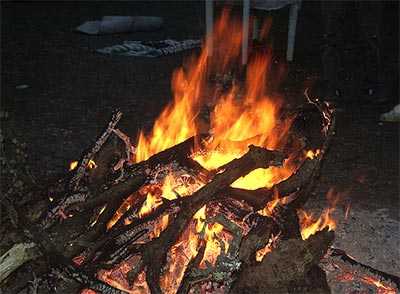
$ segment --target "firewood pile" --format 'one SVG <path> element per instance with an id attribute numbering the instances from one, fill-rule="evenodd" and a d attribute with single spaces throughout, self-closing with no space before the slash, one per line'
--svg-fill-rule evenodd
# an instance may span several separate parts
<path id="1" fill-rule="evenodd" d="M 300 212 L 311 196 L 332 138 L 335 134 L 335 113 L 330 105 L 305 93 L 306 103 L 301 107 L 284 111 L 279 98 L 266 96 L 267 74 L 271 56 L 258 55 L 248 64 L 244 89 L 230 77 L 223 80 L 222 86 L 206 91 L 206 73 L 208 67 L 219 73 L 225 73 L 240 57 L 241 32 L 230 23 L 225 11 L 215 27 L 215 43 L 220 42 L 214 53 L 214 62 L 209 63 L 206 50 L 186 69 L 178 69 L 173 76 L 174 100 L 164 109 L 154 126 L 150 137 L 141 132 L 135 145 L 118 125 L 123 113 L 116 111 L 103 132 L 78 161 L 72 162 L 68 172 L 56 180 L 40 186 L 27 179 L 24 185 L 1 187 L 7 193 L 0 196 L 1 225 L 0 236 L 0 287 L 8 293 L 307 293 L 330 293 L 325 273 L 320 267 L 321 257 L 335 256 L 337 266 L 345 267 L 352 262 L 364 270 L 389 281 L 388 292 L 394 284 L 399 285 L 398 278 L 357 263 L 343 252 L 330 248 L 334 238 L 333 226 L 326 222 L 306 228 Z M 205 103 L 201 95 L 215 99 L 208 127 L 201 128 L 194 122 Z M 9 181 L 30 178 L 26 169 L 7 173 Z M 17 193 L 19 201 L 12 200 Z M 5 159 L 6 166 L 13 165 Z"/>
<path id="2" fill-rule="evenodd" d="M 169 292 L 188 293 L 211 285 L 233 293 L 264 293 L 268 291 L 293 291 L 317 287 L 321 292 L 327 292 L 328 288 L 318 264 L 333 240 L 333 232 L 321 231 L 306 240 L 301 239 L 299 221 L 296 212 L 306 201 L 318 176 L 322 160 L 334 133 L 333 111 L 324 103 L 313 104 L 322 112 L 321 146 L 313 146 L 320 151 L 315 157 L 302 159 L 296 171 L 289 177 L 270 188 L 251 190 L 230 187 L 232 183 L 256 169 L 283 165 L 289 154 L 304 154 L 309 146 L 305 146 L 306 139 L 294 134 L 286 145 L 280 151 L 249 145 L 246 153 L 215 170 L 207 170 L 190 157 L 192 150 L 207 141 L 209 135 L 198 135 L 154 155 L 142 162 L 132 163 L 130 157 L 133 148 L 129 139 L 116 127 L 123 113 L 115 112 L 106 129 L 70 172 L 43 191 L 38 191 L 31 201 L 13 209 L 18 215 L 15 229 L 24 241 L 15 245 L 0 258 L 0 278 L 3 283 L 17 283 L 12 277 L 14 272 L 28 262 L 39 258 L 42 262 L 35 271 L 41 285 L 54 290 L 61 287 L 57 283 L 107 293 L 118 293 L 133 289 L 155 293 Z M 149 200 L 147 191 L 156 190 L 167 169 L 179 170 L 188 181 L 201 182 L 191 195 L 178 195 L 174 200 L 162 199 L 156 206 L 144 213 L 143 208 Z M 223 248 L 213 263 L 205 259 L 208 243 L 206 230 L 218 224 L 228 239 L 219 241 Z M 184 260 L 177 258 L 177 251 L 189 246 L 187 242 L 194 242 L 192 256 Z M 268 247 L 271 252 L 259 261 L 255 261 L 258 251 Z M 256 213 L 272 202 L 277 202 L 268 215 Z M 312 275 L 319 277 L 317 285 Z M 202 209 L 204 216 L 196 217 Z M 192 227 L 204 225 L 197 231 Z M 300 145 L 304 149 L 296 150 Z"/>

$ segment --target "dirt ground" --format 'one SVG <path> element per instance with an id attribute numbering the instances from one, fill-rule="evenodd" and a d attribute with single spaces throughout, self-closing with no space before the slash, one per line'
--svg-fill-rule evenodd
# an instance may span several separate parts
<path id="1" fill-rule="evenodd" d="M 1 2 L 1 109 L 8 112 L 10 117 L 7 126 L 15 132 L 15 136 L 28 143 L 31 167 L 41 178 L 63 173 L 69 162 L 80 157 L 82 151 L 90 145 L 105 125 L 112 111 L 117 107 L 125 112 L 120 127 L 134 138 L 140 128 L 150 126 L 161 110 L 171 98 L 170 81 L 173 70 L 182 64 L 183 60 L 190 52 L 152 59 L 103 56 L 95 53 L 94 49 L 119 43 L 125 40 L 195 39 L 204 36 L 204 2 L 113 2 L 71 2 L 53 3 L 47 2 L 22 3 L 10 2 Z M 373 212 L 384 209 L 389 220 L 399 221 L 399 123 L 379 123 L 379 115 L 391 109 L 398 101 L 398 4 L 388 1 L 385 5 L 385 61 L 389 98 L 386 103 L 378 105 L 367 102 L 363 97 L 345 96 L 339 107 L 337 133 L 322 171 L 322 176 L 315 193 L 315 200 L 323 198 L 330 187 L 340 191 L 350 191 L 347 197 L 351 200 L 353 208 Z M 285 91 L 300 96 L 306 81 L 319 72 L 319 49 L 321 38 L 318 2 L 306 2 L 300 12 L 294 62 L 290 65 Z M 104 15 L 152 15 L 164 17 L 165 27 L 157 32 L 121 34 L 106 36 L 87 36 L 76 33 L 72 30 L 84 21 L 98 19 Z M 285 39 L 286 13 L 278 13 L 273 25 L 278 26 L 276 40 Z M 399 250 L 392 250 L 394 260 L 400 260 Z M 385 245 L 398 249 L 399 239 L 395 239 L 395 244 Z M 16 89 L 17 85 L 29 85 L 26 89 Z"/>

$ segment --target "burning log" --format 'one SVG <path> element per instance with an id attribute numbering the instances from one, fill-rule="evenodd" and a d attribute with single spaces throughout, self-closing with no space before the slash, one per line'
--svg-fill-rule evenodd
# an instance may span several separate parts
<path id="1" fill-rule="evenodd" d="M 273 233 L 277 234 L 277 226 L 275 222 L 271 218 L 267 217 L 257 216 L 257 223 L 255 227 L 243 238 L 241 243 L 238 255 L 244 267 L 249 266 L 256 263 L 256 252 L 265 246 L 268 241 Z"/>
<path id="2" fill-rule="evenodd" d="M 236 188 L 229 187 L 223 191 L 227 196 L 239 200 L 243 200 L 251 206 L 256 210 L 262 209 L 269 201 L 273 200 L 274 193 L 278 194 L 280 198 L 287 196 L 292 193 L 296 192 L 308 185 L 310 177 L 318 164 L 319 159 L 315 158 L 316 159 L 306 159 L 296 172 L 292 174 L 289 178 L 275 185 L 271 188 L 260 188 L 255 190 L 251 190 Z"/>
<path id="3" fill-rule="evenodd" d="M 348 267 L 349 268 L 348 273 L 355 276 L 357 272 L 361 276 L 360 278 L 366 282 L 374 284 L 378 289 L 387 290 L 387 293 L 394 293 L 400 289 L 400 278 L 394 275 L 381 271 L 370 266 L 359 262 L 350 256 L 344 251 L 340 249 L 331 247 L 324 258 L 323 264 L 333 264 L 338 269 L 343 269 L 344 273 Z M 382 284 L 382 282 L 386 284 L 392 284 L 392 287 L 389 287 Z"/>
<path id="4" fill-rule="evenodd" d="M 306 240 L 292 239 L 281 241 L 278 246 L 263 258 L 262 262 L 249 266 L 243 267 L 239 275 L 238 279 L 232 287 L 231 293 L 285 293 L 297 282 L 304 280 L 305 275 L 318 263 L 329 247 L 333 240 L 333 233 L 326 230 L 317 233 Z M 328 288 L 322 293 L 329 293 Z"/>
<path id="5" fill-rule="evenodd" d="M 146 276 L 147 285 L 153 293 L 161 293 L 160 278 L 170 250 L 177 242 L 192 221 L 194 216 L 202 207 L 213 203 L 218 214 L 218 206 L 223 206 L 217 222 L 236 237 L 229 248 L 229 256 L 220 255 L 214 269 L 223 276 L 241 263 L 232 260 L 236 253 L 242 263 L 241 276 L 249 268 L 257 266 L 264 268 L 255 263 L 256 253 L 278 235 L 282 243 L 294 238 L 301 243 L 296 208 L 306 201 L 316 177 L 334 129 L 328 106 L 311 100 L 323 114 L 324 132 L 327 138 L 319 153 L 304 161 L 298 169 L 285 180 L 274 185 L 272 189 L 262 188 L 255 190 L 248 190 L 230 187 L 232 183 L 256 169 L 282 165 L 285 157 L 281 152 L 273 151 L 251 145 L 248 152 L 240 157 L 209 171 L 192 158 L 193 150 L 202 145 L 206 135 L 198 135 L 157 153 L 138 163 L 132 163 L 133 148 L 128 137 L 115 127 L 123 114 L 116 111 L 106 129 L 93 146 L 82 158 L 77 168 L 55 186 L 57 198 L 49 211 L 46 198 L 39 214 L 46 215 L 43 220 L 22 218 L 28 231 L 28 238 L 38 244 L 39 251 L 44 255 L 54 254 L 68 260 L 73 259 L 80 268 L 94 272 L 103 267 L 111 266 L 139 254 L 140 259 L 131 269 L 128 275 L 132 281 L 144 271 Z M 156 175 L 161 167 L 173 162 L 191 171 L 202 183 L 198 189 L 183 198 L 177 192 L 174 200 L 161 199 L 161 206 L 151 208 L 150 213 L 140 215 L 141 208 L 145 206 L 146 198 L 143 192 L 135 192 L 145 185 L 147 190 L 158 180 Z M 250 211 L 257 211 L 267 206 L 277 192 L 281 198 L 291 195 L 292 200 L 288 205 L 281 203 L 272 210 L 269 216 L 255 216 L 254 226 L 248 234 L 232 227 L 230 221 L 234 222 L 235 216 L 240 220 L 246 218 Z M 211 266 L 198 275 L 194 274 L 202 259 L 204 245 L 199 245 L 200 251 L 184 270 L 182 284 L 176 288 L 185 293 L 203 275 L 215 277 Z M 283 144 L 283 149 L 296 159 L 304 158 L 304 146 L 293 139 L 291 143 Z M 269 139 L 263 134 L 238 142 L 218 141 L 219 146 L 227 145 L 239 149 L 251 142 L 265 141 Z M 161 231 L 159 236 L 153 232 L 164 217 L 169 217 L 168 223 Z M 231 205 L 232 199 L 243 201 L 247 204 L 240 206 Z M 55 222 L 59 216 L 66 219 L 60 224 Z M 228 216 L 228 221 L 221 219 L 222 214 Z M 125 225 L 124 220 L 128 220 L 132 224 Z M 232 261 L 230 270 L 225 267 Z M 287 126 L 281 126 L 280 133 Z M 142 244 L 136 243 L 140 239 Z M 242 221 L 248 223 L 249 219 Z"/>
<path id="6" fill-rule="evenodd" d="M 274 191 L 283 196 L 298 191 L 307 186 L 308 180 L 317 167 L 322 158 L 306 159 L 297 172 L 285 180 L 275 185 L 273 189 L 262 188 L 253 191 L 229 187 L 235 180 L 255 169 L 281 165 L 285 159 L 282 153 L 250 145 L 249 151 L 240 158 L 232 161 L 217 170 L 209 172 L 189 157 L 191 153 L 203 136 L 193 137 L 177 145 L 158 153 L 139 163 L 131 164 L 127 161 L 118 167 L 125 172 L 116 180 L 108 181 L 109 173 L 116 172 L 111 167 L 118 156 L 122 157 L 123 151 L 109 139 L 121 114 L 114 115 L 106 130 L 90 151 L 83 158 L 73 177 L 57 184 L 61 200 L 53 207 L 53 212 L 60 211 L 67 215 L 72 213 L 73 217 L 68 218 L 61 224 L 56 224 L 41 232 L 40 226 L 36 225 L 30 228 L 32 238 L 40 247 L 40 251 L 44 254 L 51 252 L 62 252 L 63 258 L 70 259 L 84 252 L 82 265 L 93 270 L 101 265 L 112 264 L 138 253 L 142 256 L 139 263 L 131 271 L 129 275 L 132 280 L 145 268 L 146 278 L 149 287 L 153 293 L 161 293 L 159 278 L 169 249 L 174 245 L 197 211 L 206 204 L 212 201 L 221 201 L 227 197 L 243 200 L 255 210 L 259 210 L 272 199 Z M 120 221 L 111 230 L 107 231 L 107 224 L 127 197 L 148 181 L 151 171 L 160 165 L 169 163 L 174 161 L 193 170 L 199 177 L 210 181 L 189 197 L 168 201 L 164 200 L 163 204 L 147 216 L 133 220 L 132 224 L 124 226 Z M 273 233 L 286 230 L 279 222 L 279 213 L 274 218 L 261 217 L 256 228 L 243 239 L 239 254 L 245 268 L 254 264 L 254 257 L 257 250 L 264 246 Z M 173 217 L 165 230 L 161 232 L 160 237 L 152 240 L 143 246 L 129 245 L 137 239 L 152 230 L 152 223 L 165 214 Z M 201 260 L 202 250 L 200 245 L 200 252 L 187 268 L 179 291 L 186 292 L 199 279 L 193 279 L 190 268 L 196 268 Z M 82 213 L 92 211 L 98 215 L 93 225 L 83 234 L 77 231 L 76 223 L 88 224 L 92 213 Z M 138 195 L 131 209 L 138 211 L 144 200 L 143 196 Z M 298 237 L 298 227 L 294 226 L 294 231 L 288 235 L 283 234 L 282 238 Z M 98 169 L 88 169 L 88 162 L 95 157 Z M 45 234 L 56 236 L 59 231 L 68 232 L 51 241 Z M 297 223 L 297 219 L 282 220 L 281 223 Z M 91 267 L 89 262 L 95 258 L 95 264 Z M 66 182 L 67 189 L 63 194 L 62 189 Z M 125 137 L 124 143 L 131 149 Z M 225 221 L 224 227 L 230 227 Z M 122 137 L 120 130 L 118 137 Z M 104 187 L 99 190 L 98 185 Z M 89 189 L 85 190 L 86 184 Z M 234 246 L 230 250 L 234 251 Z M 85 166 L 86 170 L 81 169 Z"/>
<path id="7" fill-rule="evenodd" d="M 152 293 L 161 293 L 161 289 L 159 283 L 159 279 L 161 268 L 165 261 L 166 256 L 169 249 L 177 240 L 179 236 L 197 211 L 204 205 L 215 197 L 217 197 L 217 193 L 231 184 L 238 178 L 247 174 L 251 171 L 257 168 L 266 168 L 270 166 L 282 165 L 284 157 L 281 153 L 267 150 L 256 146 L 250 146 L 249 151 L 243 156 L 228 163 L 222 173 L 216 175 L 212 181 L 193 194 L 190 198 L 191 202 L 186 202 L 182 204 L 182 208 L 176 217 L 161 234 L 159 238 L 155 239 L 150 243 L 146 245 L 145 249 L 142 255 L 144 263 L 147 266 L 146 277 L 148 285 Z M 159 252 L 161 254 L 154 255 L 155 252 Z"/>
<path id="8" fill-rule="evenodd" d="M 249 151 L 240 158 L 234 160 L 212 172 L 207 171 L 189 156 L 197 143 L 202 137 L 193 137 L 175 146 L 158 153 L 146 160 L 136 164 L 123 163 L 124 174 L 113 183 L 106 180 L 116 157 L 122 156 L 123 152 L 112 143 L 109 139 L 121 114 L 117 113 L 113 117 L 106 130 L 94 146 L 83 158 L 75 174 L 69 181 L 67 176 L 64 181 L 58 183 L 58 192 L 62 200 L 55 205 L 54 212 L 59 211 L 65 214 L 73 214 L 73 218 L 68 218 L 61 224 L 56 224 L 42 232 L 38 225 L 32 226 L 30 230 L 34 241 L 40 244 L 40 250 L 44 255 L 48 252 L 62 252 L 64 258 L 70 259 L 80 254 L 82 250 L 86 251 L 83 261 L 85 265 L 96 256 L 98 263 L 107 253 L 109 261 L 125 259 L 131 252 L 141 253 L 142 257 L 141 262 L 129 273 L 132 279 L 146 267 L 146 280 L 153 293 L 160 293 L 159 277 L 169 249 L 174 245 L 185 228 L 199 209 L 211 201 L 222 200 L 224 196 L 243 200 L 255 210 L 261 209 L 272 197 L 274 190 L 284 195 L 297 191 L 307 185 L 307 181 L 321 158 L 305 161 L 295 174 L 270 189 L 263 188 L 253 191 L 229 187 L 235 180 L 258 168 L 281 165 L 284 158 L 283 154 L 251 145 Z M 149 173 L 158 166 L 173 161 L 195 170 L 196 174 L 204 179 L 212 180 L 189 197 L 179 198 L 175 201 L 167 201 L 147 217 L 141 218 L 126 226 L 117 225 L 107 233 L 107 224 L 125 199 L 134 192 L 148 180 Z M 279 222 L 266 217 L 258 226 L 262 229 L 252 231 L 243 241 L 247 250 L 241 249 L 240 255 L 243 259 L 243 264 L 251 264 L 256 250 L 263 246 L 270 237 L 272 232 L 279 230 Z M 144 246 L 128 245 L 148 231 L 147 227 L 159 217 L 167 214 L 174 217 L 159 238 L 153 239 Z M 87 223 L 92 213 L 83 213 L 94 210 L 98 214 L 96 222 L 84 234 L 76 231 L 76 223 Z M 184 293 L 188 288 L 188 281 L 192 280 L 189 268 L 180 287 Z M 46 236 L 47 232 L 56 236 L 59 231 L 71 232 L 51 240 Z M 88 162 L 95 157 L 98 169 L 88 169 Z M 132 209 L 138 209 L 144 201 L 136 199 Z M 196 267 L 199 257 L 190 263 L 190 267 Z M 63 196 L 62 189 L 66 182 L 68 189 Z M 96 185 L 104 185 L 101 190 Z M 85 191 L 85 185 L 90 189 Z M 90 190 L 96 194 L 91 195 Z M 101 248 L 102 253 L 97 252 Z"/>
<path id="9" fill-rule="evenodd" d="M 206 243 L 204 241 L 200 244 L 198 252 L 195 258 L 191 260 L 186 269 L 180 286 L 178 289 L 177 294 L 187 294 L 192 286 L 196 281 L 195 279 L 191 277 L 192 271 L 197 268 L 198 268 L 204 256 L 205 251 L 206 247 Z"/>

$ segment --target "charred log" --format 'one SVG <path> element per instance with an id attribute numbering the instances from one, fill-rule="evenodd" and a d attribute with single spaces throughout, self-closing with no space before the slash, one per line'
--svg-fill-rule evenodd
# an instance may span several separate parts
<path id="1" fill-rule="evenodd" d="M 192 195 L 190 203 L 186 202 L 182 205 L 182 209 L 177 216 L 161 234 L 160 237 L 154 240 L 146 246 L 143 256 L 144 261 L 148 268 L 146 272 L 146 277 L 149 287 L 153 293 L 161 293 L 159 282 L 160 271 L 169 249 L 177 240 L 179 236 L 193 216 L 202 206 L 216 197 L 217 193 L 231 184 L 238 178 L 247 174 L 251 171 L 257 168 L 265 168 L 282 164 L 284 157 L 281 153 L 267 150 L 259 147 L 250 146 L 249 151 L 242 157 L 234 160 L 227 164 L 224 172 L 217 174 L 213 180 Z M 156 251 L 159 254 L 155 255 Z"/>
<path id="2" fill-rule="evenodd" d="M 292 239 L 281 241 L 277 248 L 265 256 L 261 262 L 254 265 L 244 266 L 241 271 L 238 279 L 232 287 L 231 293 L 288 293 L 289 289 L 297 282 L 304 280 L 306 275 L 319 261 L 326 252 L 333 240 L 333 233 L 325 230 L 320 232 L 306 240 Z"/>

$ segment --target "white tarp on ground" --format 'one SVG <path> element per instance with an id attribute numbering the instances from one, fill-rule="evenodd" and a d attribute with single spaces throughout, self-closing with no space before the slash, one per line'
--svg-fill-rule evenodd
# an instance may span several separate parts
<path id="1" fill-rule="evenodd" d="M 76 31 L 87 34 L 92 35 L 123 33 L 139 31 L 151 31 L 159 29 L 163 24 L 163 20 L 161 17 L 147 16 L 104 16 L 101 20 L 91 21 L 87 21 L 76 28 Z"/>
<path id="2" fill-rule="evenodd" d="M 393 109 L 388 112 L 384 113 L 380 116 L 380 120 L 382 121 L 395 122 L 400 122 L 400 103 L 393 108 Z"/>

